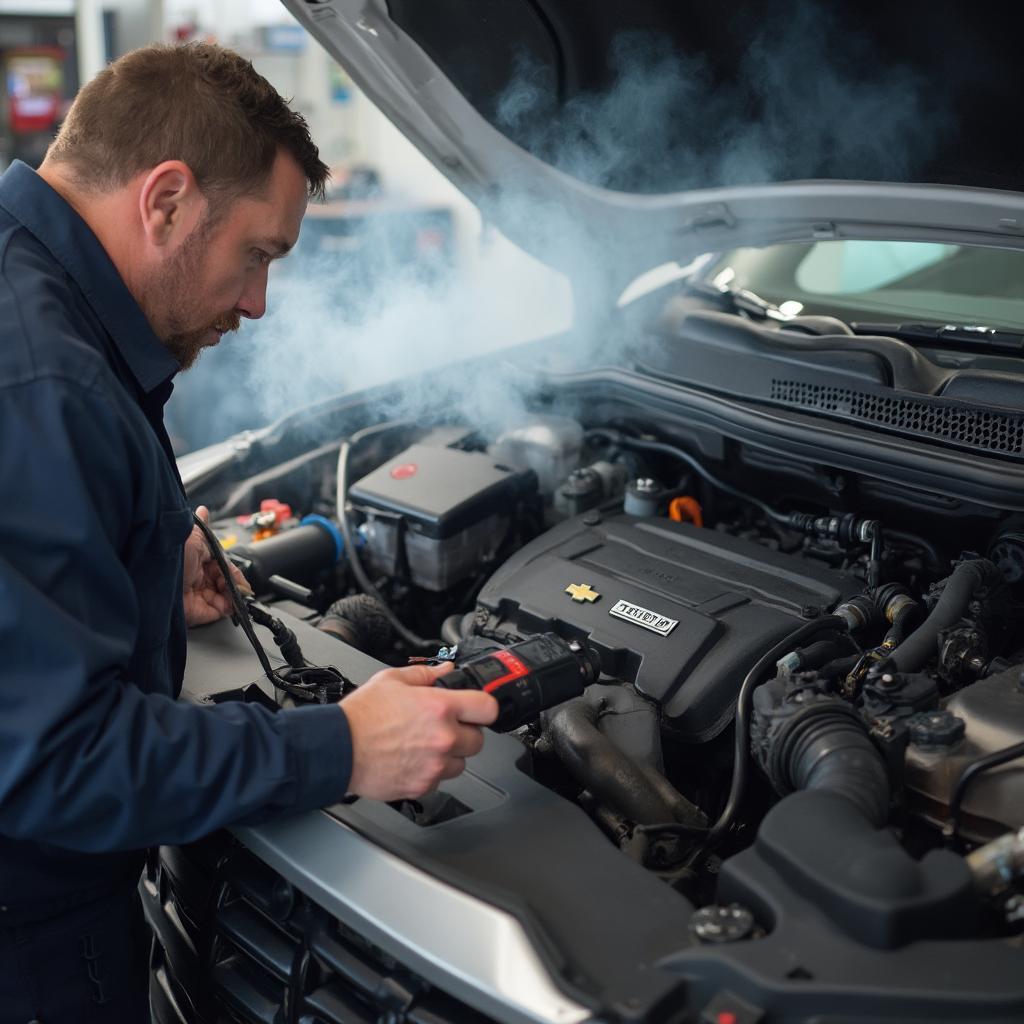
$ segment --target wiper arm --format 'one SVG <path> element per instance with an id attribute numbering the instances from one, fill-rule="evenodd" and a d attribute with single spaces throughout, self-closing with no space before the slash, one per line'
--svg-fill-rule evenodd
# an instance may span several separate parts
<path id="1" fill-rule="evenodd" d="M 784 312 L 776 305 L 748 289 L 739 289 L 724 285 L 716 285 L 713 281 L 701 280 L 690 280 L 687 285 L 689 289 L 723 301 L 728 305 L 730 311 L 744 313 L 756 319 L 763 320 L 768 319 L 784 322 L 791 320 L 793 316 Z"/>
<path id="2" fill-rule="evenodd" d="M 913 343 L 927 343 L 973 351 L 991 351 L 1010 354 L 1024 354 L 1024 333 L 985 325 L 969 324 L 964 325 L 919 323 L 852 322 L 848 325 L 855 335 L 882 335 Z M 728 311 L 744 314 L 758 320 L 771 320 L 783 323 L 794 320 L 796 316 L 787 312 L 750 290 L 717 284 L 710 280 L 691 280 L 686 284 L 689 289 L 723 302 Z"/>
<path id="3" fill-rule="evenodd" d="M 962 348 L 1020 354 L 1024 349 L 1024 333 L 981 325 L 955 325 L 951 324 L 854 322 L 849 325 L 857 335 L 880 335 L 894 337 L 911 343 L 918 342 L 951 345 Z"/>

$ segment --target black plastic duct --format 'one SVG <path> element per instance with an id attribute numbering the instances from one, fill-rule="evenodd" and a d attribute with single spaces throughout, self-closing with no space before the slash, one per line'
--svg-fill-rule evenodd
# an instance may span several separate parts
<path id="1" fill-rule="evenodd" d="M 754 753 L 779 792 L 788 794 L 765 816 L 752 848 L 725 862 L 720 879 L 719 901 L 738 900 L 767 906 L 778 900 L 778 893 L 765 891 L 765 880 L 772 872 L 826 914 L 837 926 L 862 943 L 879 948 L 894 948 L 914 940 L 969 935 L 976 926 L 978 906 L 964 859 L 945 850 L 932 851 L 920 861 L 914 860 L 885 826 L 889 813 L 890 787 L 885 764 L 853 707 L 803 684 L 787 689 L 779 680 L 762 687 L 755 696 Z"/>

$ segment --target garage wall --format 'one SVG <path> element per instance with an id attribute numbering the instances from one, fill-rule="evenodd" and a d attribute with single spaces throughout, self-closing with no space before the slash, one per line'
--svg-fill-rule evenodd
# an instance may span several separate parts
<path id="1" fill-rule="evenodd" d="M 93 77 L 107 62 L 108 57 L 117 56 L 129 50 L 163 38 L 163 0 L 78 0 L 75 4 L 80 69 L 83 83 Z"/>

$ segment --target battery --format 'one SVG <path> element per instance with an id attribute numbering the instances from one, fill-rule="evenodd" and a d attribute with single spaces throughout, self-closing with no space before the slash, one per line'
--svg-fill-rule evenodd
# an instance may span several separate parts
<path id="1" fill-rule="evenodd" d="M 537 477 L 532 471 L 507 467 L 485 453 L 416 443 L 351 486 L 348 495 L 353 508 L 367 517 L 363 529 L 370 557 L 380 572 L 396 576 L 406 565 L 413 583 L 430 591 L 443 591 L 479 571 L 480 565 L 493 558 L 508 533 L 517 503 L 537 491 Z"/>

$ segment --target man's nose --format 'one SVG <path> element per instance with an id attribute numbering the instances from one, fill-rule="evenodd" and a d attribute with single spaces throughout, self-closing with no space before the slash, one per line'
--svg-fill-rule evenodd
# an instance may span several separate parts
<path id="1" fill-rule="evenodd" d="M 239 300 L 236 309 L 240 316 L 250 319 L 259 319 L 264 316 L 266 309 L 266 299 L 267 277 L 265 271 L 257 277 L 246 289 Z"/>

